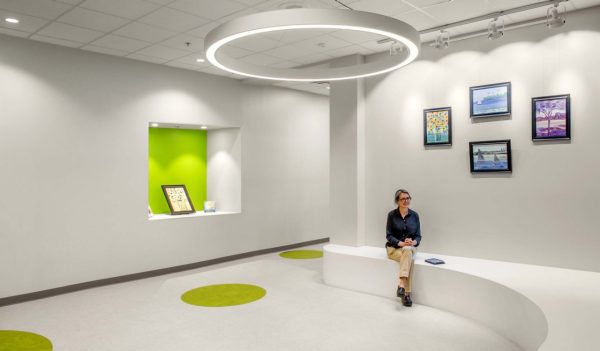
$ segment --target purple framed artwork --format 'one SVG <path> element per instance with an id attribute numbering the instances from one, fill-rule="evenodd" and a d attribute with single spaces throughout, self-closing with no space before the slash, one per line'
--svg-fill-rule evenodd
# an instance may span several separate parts
<path id="1" fill-rule="evenodd" d="M 532 140 L 570 139 L 570 94 L 558 95 L 532 98 Z"/>

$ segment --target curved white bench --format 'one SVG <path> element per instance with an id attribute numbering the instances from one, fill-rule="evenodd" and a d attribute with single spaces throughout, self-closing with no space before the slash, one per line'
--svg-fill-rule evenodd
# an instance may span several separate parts
<path id="1" fill-rule="evenodd" d="M 596 327 L 600 313 L 600 273 L 451 256 L 429 254 L 418 252 L 415 258 L 415 271 L 412 296 L 415 303 L 426 305 L 464 316 L 484 325 L 517 344 L 525 351 L 600 350 L 600 334 Z M 398 264 L 388 259 L 383 247 L 353 247 L 330 244 L 324 247 L 323 276 L 325 284 L 395 299 L 398 271 Z M 427 257 L 436 257 L 447 261 L 444 265 L 434 266 L 424 262 Z"/>

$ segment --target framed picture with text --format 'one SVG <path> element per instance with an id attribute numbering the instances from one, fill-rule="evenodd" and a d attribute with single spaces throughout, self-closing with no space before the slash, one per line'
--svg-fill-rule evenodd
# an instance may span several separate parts
<path id="1" fill-rule="evenodd" d="M 441 108 L 426 109 L 423 113 L 424 123 L 424 145 L 452 145 L 451 114 L 451 107 L 443 107 Z"/>
<path id="2" fill-rule="evenodd" d="M 570 139 L 571 134 L 570 129 L 571 124 L 570 117 L 570 94 L 539 97 L 532 98 L 532 139 L 535 141 L 539 140 Z"/>
<path id="3" fill-rule="evenodd" d="M 511 115 L 511 83 L 508 82 L 501 83 L 471 87 L 470 88 L 470 115 L 472 118 L 479 117 L 486 117 L 507 115 Z"/>
<path id="4" fill-rule="evenodd" d="M 471 173 L 490 172 L 512 172 L 511 151 L 511 140 L 493 140 L 491 141 L 485 141 L 469 142 L 470 161 L 470 169 Z"/>
<path id="5" fill-rule="evenodd" d="M 162 185 L 162 189 L 166 199 L 172 215 L 185 214 L 194 213 L 195 211 L 189 196 L 185 185 Z"/>

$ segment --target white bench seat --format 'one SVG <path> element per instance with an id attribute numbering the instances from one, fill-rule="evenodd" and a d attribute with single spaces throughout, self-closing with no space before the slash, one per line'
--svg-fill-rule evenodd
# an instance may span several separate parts
<path id="1" fill-rule="evenodd" d="M 461 257 L 440 255 L 418 252 L 415 256 L 415 271 L 412 296 L 415 303 L 426 305 L 451 312 L 474 320 L 488 327 L 519 345 L 523 350 L 562 351 L 568 350 L 587 351 L 600 351 L 600 332 L 597 327 L 600 317 L 600 273 Z M 384 247 L 354 247 L 331 244 L 324 246 L 323 272 L 325 284 L 395 299 L 398 271 L 398 263 L 388 259 Z M 446 264 L 434 266 L 423 261 L 431 256 L 445 260 Z"/>

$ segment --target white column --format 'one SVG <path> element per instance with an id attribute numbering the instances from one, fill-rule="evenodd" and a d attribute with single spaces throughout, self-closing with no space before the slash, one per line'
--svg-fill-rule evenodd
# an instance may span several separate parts
<path id="1" fill-rule="evenodd" d="M 332 243 L 343 245 L 360 246 L 365 244 L 365 128 L 364 79 L 331 82 L 330 95 L 330 239 Z M 363 63 L 364 57 L 360 55 L 354 55 L 336 61 L 332 66 L 340 66 Z"/>

